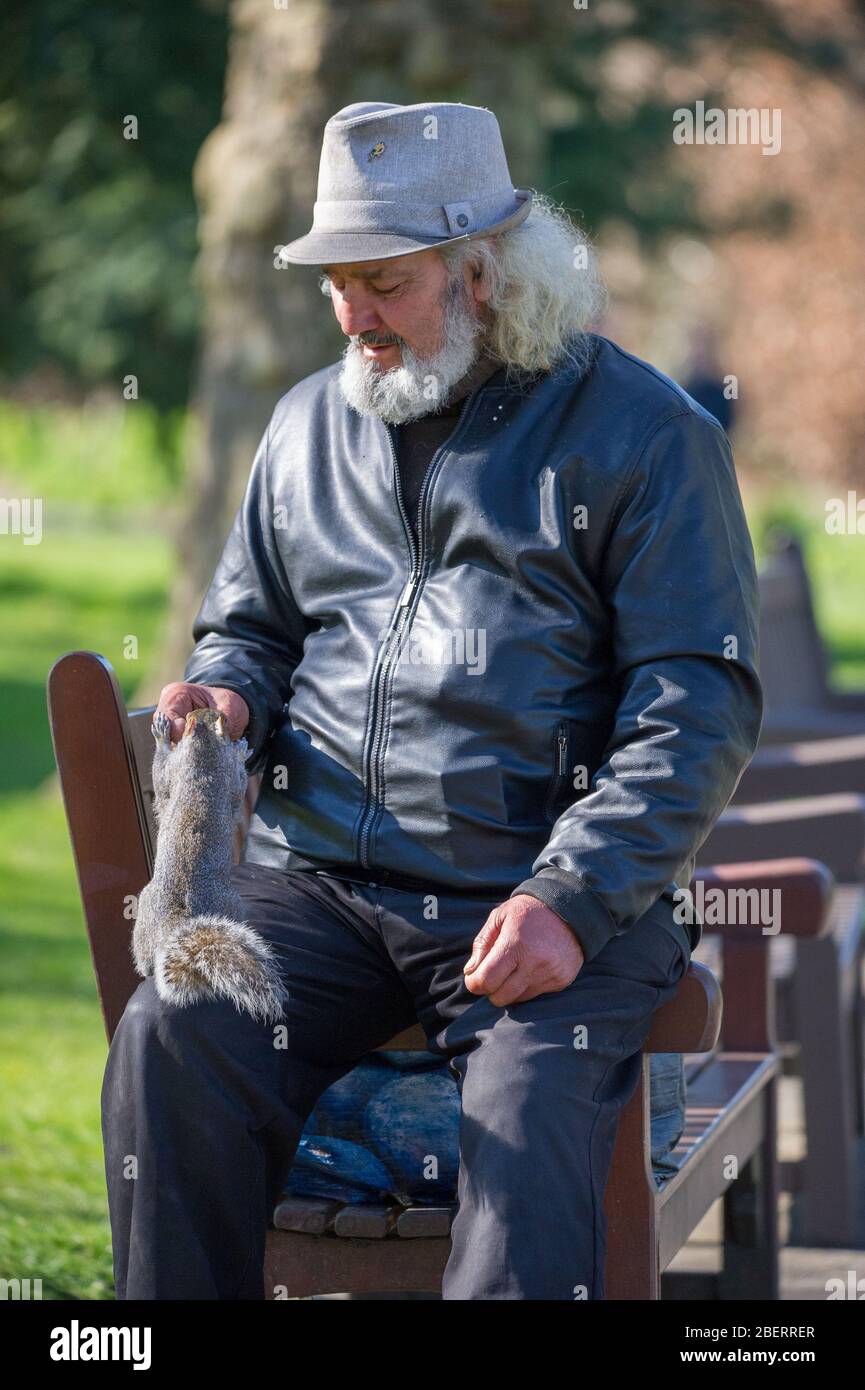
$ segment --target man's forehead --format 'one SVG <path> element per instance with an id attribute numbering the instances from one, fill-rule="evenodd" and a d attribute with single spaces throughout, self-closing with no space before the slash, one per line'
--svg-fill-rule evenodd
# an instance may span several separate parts
<path id="1" fill-rule="evenodd" d="M 421 271 L 428 258 L 424 251 L 396 257 L 385 258 L 363 262 L 337 263 L 322 266 L 323 272 L 328 275 L 338 275 L 344 278 L 354 277 L 366 280 L 373 280 L 389 274 Z"/>

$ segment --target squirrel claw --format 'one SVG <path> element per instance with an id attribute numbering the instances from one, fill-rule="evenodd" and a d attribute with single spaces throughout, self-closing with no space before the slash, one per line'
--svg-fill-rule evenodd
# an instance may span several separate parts
<path id="1" fill-rule="evenodd" d="M 160 711 L 155 714 L 150 728 L 154 738 L 158 744 L 170 744 L 170 738 L 172 722 L 169 716 Z"/>

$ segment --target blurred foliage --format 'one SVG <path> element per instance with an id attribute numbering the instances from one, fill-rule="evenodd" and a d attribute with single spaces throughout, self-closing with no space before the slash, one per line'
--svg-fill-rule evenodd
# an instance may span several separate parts
<path id="1" fill-rule="evenodd" d="M 716 217 L 708 228 L 699 215 L 691 182 L 671 167 L 671 109 L 691 102 L 677 100 L 665 80 L 676 70 L 696 67 L 709 44 L 734 43 L 736 56 L 764 49 L 788 58 L 802 68 L 856 81 L 852 66 L 850 74 L 843 41 L 813 26 L 809 32 L 789 26 L 781 8 L 769 0 L 693 0 L 687 5 L 671 4 L 669 0 L 593 0 L 572 25 L 572 41 L 555 46 L 550 53 L 549 154 L 547 185 L 554 195 L 565 200 L 566 190 L 579 189 L 579 214 L 593 233 L 607 219 L 627 221 L 647 250 L 671 230 L 724 234 L 747 227 L 781 235 L 791 221 L 794 212 L 785 200 L 768 196 L 722 225 Z M 726 105 L 719 92 L 704 92 L 705 106 Z"/>
<path id="2" fill-rule="evenodd" d="M 77 390 L 117 383 L 130 371 L 139 378 L 141 396 L 165 409 L 187 400 L 201 308 L 195 288 L 196 216 L 191 173 L 200 144 L 220 119 L 229 25 L 228 0 L 123 0 L 42 0 L 38 7 L 8 0 L 0 18 L 0 354 L 6 386 L 49 363 Z M 545 131 L 547 160 L 531 180 L 574 209 L 593 234 L 607 220 L 627 222 L 647 250 L 669 230 L 704 231 L 691 182 L 671 160 L 670 109 L 677 104 L 669 76 L 697 65 L 708 44 L 730 44 L 735 55 L 764 49 L 841 82 L 854 82 L 854 61 L 840 40 L 813 23 L 808 30 L 773 0 L 693 0 L 687 7 L 664 0 L 595 0 L 584 10 L 539 16 L 531 60 L 544 73 L 545 102 L 528 117 Z M 780 235 L 794 215 L 785 200 L 769 193 L 710 229 L 719 236 L 746 222 Z M 368 79 L 377 88 L 390 72 L 398 84 L 400 56 L 392 53 Z M 124 139 L 124 119 L 138 120 L 138 139 Z M 469 80 L 450 99 L 476 100 Z M 478 0 L 495 16 L 503 0 Z M 360 0 L 375 26 L 377 5 Z"/>
<path id="3" fill-rule="evenodd" d="M 193 417 L 179 407 L 163 412 L 143 401 L 105 405 L 92 402 L 80 407 L 52 406 L 27 406 L 0 400 L 0 455 L 4 484 L 22 488 L 30 495 L 48 497 L 51 503 L 77 501 L 100 507 L 167 502 L 176 491 L 181 478 L 188 431 L 196 426 Z"/>
<path id="4" fill-rule="evenodd" d="M 83 386 L 120 379 L 127 371 L 138 375 L 142 395 L 164 407 L 186 400 L 199 312 L 192 276 L 196 244 L 196 213 L 191 184 L 192 166 L 201 143 L 220 118 L 228 20 L 224 0 L 123 0 L 41 0 L 38 6 L 6 0 L 0 25 L 0 350 L 6 378 L 20 377 L 46 358 Z M 124 139 L 124 118 L 138 119 L 138 139 Z"/>

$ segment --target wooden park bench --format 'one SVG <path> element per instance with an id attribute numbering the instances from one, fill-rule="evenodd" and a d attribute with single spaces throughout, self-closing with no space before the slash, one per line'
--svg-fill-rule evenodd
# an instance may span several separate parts
<path id="1" fill-rule="evenodd" d="M 605 1289 L 607 1299 L 655 1299 L 662 1296 L 775 1299 L 778 1291 L 776 1114 L 779 1061 L 773 1038 L 766 941 L 759 927 L 731 924 L 724 927 L 725 1009 L 715 975 L 693 961 L 672 1001 L 656 1012 L 643 1054 L 642 1080 L 622 1112 L 604 1202 L 608 1223 Z M 48 676 L 49 717 L 103 1016 L 109 1041 L 139 980 L 130 957 L 131 916 L 127 910 L 151 876 L 155 841 L 152 811 L 150 708 L 126 711 L 114 670 L 99 654 L 76 650 L 57 659 Z M 306 1201 L 285 1196 L 277 1205 L 267 1239 L 265 1286 L 267 1298 L 302 1297 L 334 1292 L 438 1292 L 450 1248 L 449 1232 L 455 1206 L 365 1206 Z M 826 927 L 833 881 L 825 867 L 808 858 L 769 864 L 747 864 L 702 871 L 706 885 L 747 891 L 781 889 L 784 931 L 795 937 L 818 937 Z M 688 1086 L 685 1130 L 673 1157 L 676 1171 L 659 1191 L 650 1166 L 649 1056 L 653 1051 L 686 1053 Z M 663 1273 L 701 1219 L 720 1197 L 724 1205 L 724 1269 L 718 1276 Z M 384 1049 L 424 1050 L 427 1041 L 418 1025 L 383 1045 Z"/>
<path id="2" fill-rule="evenodd" d="M 772 553 L 759 578 L 761 610 L 760 671 L 766 705 L 760 746 L 741 777 L 732 801 L 701 850 L 698 863 L 732 863 L 741 859 L 806 854 L 828 865 L 838 884 L 829 929 L 819 940 L 794 942 L 783 935 L 769 944 L 779 1044 L 798 1049 L 794 1062 L 803 1084 L 808 1153 L 800 1163 L 781 1165 L 784 1189 L 797 1193 L 797 1239 L 808 1245 L 853 1246 L 863 1239 L 865 1216 L 859 1205 L 861 1151 L 865 1134 L 865 736 L 865 691 L 839 692 L 831 685 L 830 664 L 816 621 L 812 590 L 801 546 L 793 536 L 778 533 Z M 697 958 L 712 967 L 717 944 L 707 935 Z"/>
<path id="3" fill-rule="evenodd" d="M 794 940 L 785 932 L 769 941 L 777 1040 L 787 1054 L 786 1066 L 802 1079 L 807 1152 L 802 1159 L 781 1165 L 782 1188 L 796 1194 L 793 1240 L 801 1245 L 851 1247 L 861 1242 L 865 1220 L 859 1197 L 865 1110 L 865 795 L 841 790 L 822 795 L 797 795 L 778 800 L 732 803 L 722 815 L 698 854 L 698 865 L 735 864 L 743 859 L 770 860 L 792 855 L 813 857 L 828 866 L 837 884 L 826 932 L 818 938 Z M 719 943 L 708 926 L 695 958 L 717 972 Z M 800 765 L 798 782 L 789 766 L 770 786 L 776 791 L 782 778 L 788 790 L 808 791 L 810 762 Z M 786 761 L 788 749 L 772 749 L 778 766 Z M 808 751 L 825 746 L 817 742 Z"/>
<path id="4" fill-rule="evenodd" d="M 759 576 L 760 618 L 760 672 L 766 706 L 760 744 L 783 743 L 865 735 L 865 690 L 839 691 L 832 686 L 829 660 L 816 622 L 811 585 L 801 546 L 793 536 L 781 535 Z"/>

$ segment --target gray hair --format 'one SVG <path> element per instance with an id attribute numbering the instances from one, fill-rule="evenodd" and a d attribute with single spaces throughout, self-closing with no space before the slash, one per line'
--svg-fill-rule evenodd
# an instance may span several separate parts
<path id="1" fill-rule="evenodd" d="M 582 371 L 590 355 L 588 332 L 604 310 L 607 297 L 593 245 L 562 208 L 543 195 L 534 192 L 532 210 L 522 223 L 499 235 L 456 243 L 439 249 L 452 275 L 461 274 L 464 264 L 478 266 L 491 288 L 486 350 L 501 363 L 532 373 L 571 367 Z"/>

